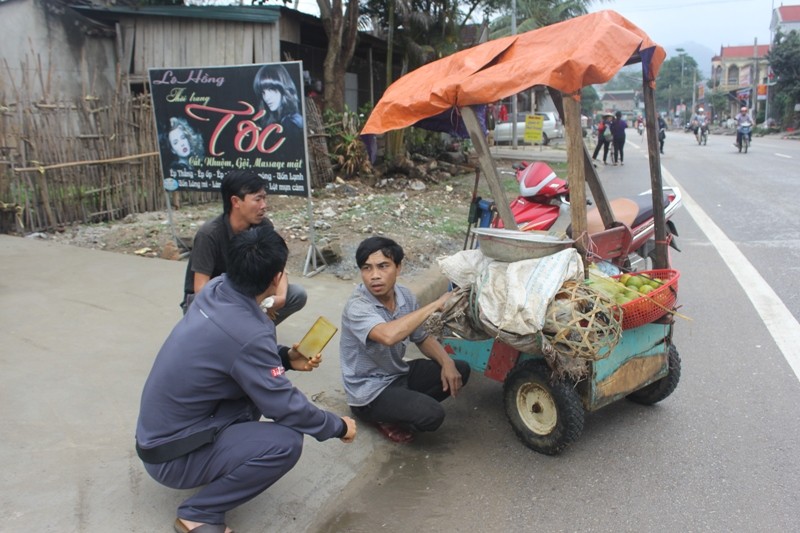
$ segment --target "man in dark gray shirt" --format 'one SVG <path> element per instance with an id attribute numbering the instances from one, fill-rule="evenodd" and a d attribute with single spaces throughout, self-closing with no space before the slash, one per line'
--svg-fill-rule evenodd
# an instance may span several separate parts
<path id="1" fill-rule="evenodd" d="M 196 234 L 186 272 L 184 290 L 185 295 L 181 306 L 185 313 L 195 296 L 209 281 L 225 272 L 227 268 L 226 252 L 230 241 L 236 234 L 256 227 L 265 226 L 273 228 L 273 224 L 266 216 L 266 193 L 264 180 L 252 170 L 235 170 L 227 173 L 223 178 L 221 185 L 221 192 L 223 203 L 223 213 L 203 224 Z M 276 325 L 293 313 L 303 308 L 308 297 L 302 286 L 288 283 L 288 277 L 284 271 L 280 285 L 270 301 L 269 312 Z"/>
<path id="2" fill-rule="evenodd" d="M 296 349 L 277 345 L 274 322 L 260 309 L 260 303 L 279 289 L 288 253 L 284 240 L 271 228 L 263 226 L 233 236 L 227 259 L 228 272 L 209 281 L 166 340 L 156 358 L 142 394 L 136 433 L 136 449 L 148 473 L 161 484 L 176 489 L 204 488 L 179 505 L 175 531 L 192 531 L 204 525 L 203 533 L 224 533 L 226 512 L 257 496 L 292 469 L 301 455 L 304 433 L 322 441 L 333 438 L 351 443 L 357 434 L 354 420 L 318 408 L 288 381 L 285 370 L 310 370 L 319 365 L 321 355 L 306 360 Z M 262 415 L 272 421 L 259 421 Z"/>

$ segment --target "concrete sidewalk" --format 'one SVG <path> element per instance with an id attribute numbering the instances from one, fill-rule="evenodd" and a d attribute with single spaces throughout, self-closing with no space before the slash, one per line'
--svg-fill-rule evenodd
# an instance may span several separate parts
<path id="1" fill-rule="evenodd" d="M 0 281 L 0 343 L 2 347 L 2 402 L 0 408 L 4 422 L 0 460 L 4 466 L 1 512 L 6 524 L 2 530 L 77 532 L 121 531 L 142 532 L 171 531 L 177 505 L 190 493 L 162 488 L 146 474 L 134 450 L 134 433 L 141 390 L 158 348 L 181 315 L 179 306 L 186 263 L 144 258 L 55 244 L 45 241 L 0 235 L 2 270 Z M 319 510 L 357 474 L 376 449 L 387 446 L 374 431 L 361 429 L 355 443 L 347 446 L 336 439 L 321 443 L 306 437 L 304 453 L 295 469 L 258 498 L 229 514 L 228 523 L 239 532 L 305 532 Z M 279 326 L 279 341 L 288 344 L 298 341 L 316 317 L 322 314 L 338 325 L 343 305 L 358 280 L 343 281 L 323 272 L 309 279 L 296 274 L 291 278 L 305 287 L 310 297 L 308 307 Z M 343 415 L 349 414 L 341 384 L 337 336 L 324 352 L 323 366 L 312 373 L 292 373 L 292 381 L 321 407 Z M 432 272 L 405 281 L 425 300 L 438 296 L 447 287 L 442 278 Z"/>

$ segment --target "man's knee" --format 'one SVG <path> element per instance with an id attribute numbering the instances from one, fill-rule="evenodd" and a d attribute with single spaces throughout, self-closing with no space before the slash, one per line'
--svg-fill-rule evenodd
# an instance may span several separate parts
<path id="1" fill-rule="evenodd" d="M 299 310 L 303 308 L 307 301 L 307 292 L 302 286 L 294 284 L 289 284 L 287 291 L 287 304 L 291 304 L 295 310 Z"/>
<path id="2" fill-rule="evenodd" d="M 456 368 L 461 375 L 462 379 L 462 386 L 467 384 L 468 381 L 471 374 L 471 368 L 467 362 L 460 360 L 454 360 Z"/>
<path id="3" fill-rule="evenodd" d="M 418 412 L 418 416 L 412 424 L 415 430 L 422 432 L 431 432 L 437 430 L 443 423 L 445 416 L 445 411 L 441 403 L 434 401 L 429 402 L 425 409 L 420 409 Z"/>

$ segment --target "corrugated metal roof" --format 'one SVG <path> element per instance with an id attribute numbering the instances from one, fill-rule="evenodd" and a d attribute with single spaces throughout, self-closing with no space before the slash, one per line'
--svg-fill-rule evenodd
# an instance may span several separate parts
<path id="1" fill-rule="evenodd" d="M 108 21 L 115 21 L 124 16 L 144 16 L 178 18 L 219 20 L 258 23 L 273 23 L 278 21 L 280 17 L 280 6 L 157 6 L 133 7 L 105 7 L 74 5 L 71 7 L 85 16 L 99 20 Z"/>

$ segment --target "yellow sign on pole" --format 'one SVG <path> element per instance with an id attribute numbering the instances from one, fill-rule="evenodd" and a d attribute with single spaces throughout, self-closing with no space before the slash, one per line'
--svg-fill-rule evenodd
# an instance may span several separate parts
<path id="1" fill-rule="evenodd" d="M 525 124 L 524 141 L 532 143 L 541 143 L 543 139 L 543 121 L 544 117 L 541 115 L 526 115 Z"/>

